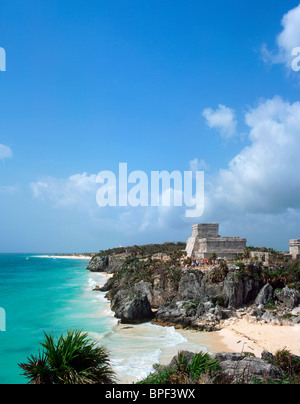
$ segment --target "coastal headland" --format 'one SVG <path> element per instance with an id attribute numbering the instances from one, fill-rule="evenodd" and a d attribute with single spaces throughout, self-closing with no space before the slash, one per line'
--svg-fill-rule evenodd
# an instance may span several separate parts
<path id="1" fill-rule="evenodd" d="M 211 351 L 250 352 L 259 357 L 264 350 L 274 354 L 281 349 L 285 349 L 296 355 L 300 355 L 299 341 L 300 333 L 300 261 L 269 248 L 264 252 L 268 254 L 268 262 L 263 262 L 258 259 L 259 253 L 258 248 L 256 253 L 254 247 L 246 248 L 244 252 L 229 260 L 219 260 L 214 254 L 209 258 L 199 263 L 186 256 L 184 243 L 163 243 L 112 249 L 95 254 L 86 268 L 91 271 L 110 273 L 107 283 L 101 288 L 95 289 L 106 293 L 106 297 L 110 300 L 112 311 L 122 324 L 138 324 L 149 321 L 162 326 L 173 326 L 191 342 L 197 342 L 199 331 L 209 332 L 211 344 Z M 175 352 L 171 351 L 160 360 L 166 363 Z"/>

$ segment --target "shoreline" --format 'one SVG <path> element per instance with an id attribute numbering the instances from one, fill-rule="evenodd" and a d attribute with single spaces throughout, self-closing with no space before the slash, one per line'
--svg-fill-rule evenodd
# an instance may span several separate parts
<path id="1" fill-rule="evenodd" d="M 174 357 L 180 351 L 185 350 L 193 352 L 198 352 L 202 351 L 214 354 L 222 352 L 235 353 L 249 352 L 260 358 L 263 351 L 265 350 L 273 354 L 280 350 L 286 349 L 293 354 L 300 356 L 300 348 L 299 344 L 300 336 L 300 325 L 286 326 L 273 325 L 259 322 L 250 322 L 247 318 L 240 319 L 232 318 L 224 321 L 222 329 L 212 332 L 192 330 L 177 328 L 173 326 L 166 326 L 155 324 L 156 327 L 163 328 L 174 328 L 175 332 L 179 334 L 183 337 L 183 341 L 170 346 L 160 347 L 160 353 L 155 363 L 162 365 L 168 365 Z M 143 332 L 146 323 L 132 325 L 128 325 L 119 323 L 113 327 L 113 331 L 126 338 L 132 338 L 136 333 Z M 119 378 L 118 384 L 131 384 L 137 381 L 137 378 L 128 374 Z M 101 273 L 108 279 L 113 275 L 106 273 Z M 113 310 L 110 314 L 114 315 Z M 138 360 L 138 358 L 133 359 Z"/>
<path id="2" fill-rule="evenodd" d="M 286 326 L 282 326 L 249 322 L 247 319 L 229 321 L 220 331 L 208 332 L 180 329 L 176 329 L 187 341 L 182 347 L 175 346 L 167 351 L 162 353 L 160 360 L 160 365 L 168 365 L 171 361 L 173 357 L 177 354 L 176 349 L 182 350 L 183 349 L 189 350 L 190 344 L 204 344 L 210 354 L 223 352 L 236 353 L 248 352 L 253 353 L 256 357 L 260 358 L 263 351 L 266 350 L 274 355 L 277 351 L 285 349 L 296 355 L 300 356 L 300 348 L 299 344 L 300 338 L 300 325 Z"/>
<path id="3" fill-rule="evenodd" d="M 168 365 L 174 357 L 182 350 L 189 350 L 195 352 L 202 350 L 206 352 L 213 353 L 221 352 L 227 350 L 227 346 L 222 342 L 223 337 L 218 334 L 218 332 L 202 332 L 191 330 L 178 329 L 173 326 L 165 326 L 154 324 L 153 325 L 150 320 L 149 322 L 137 324 L 123 324 L 119 322 L 112 327 L 112 331 L 127 340 L 130 339 L 134 339 L 138 334 L 142 335 L 146 332 L 149 336 L 149 329 L 146 330 L 145 327 L 152 326 L 161 330 L 165 329 L 175 333 L 183 338 L 177 338 L 178 342 L 174 341 L 174 345 L 166 346 L 153 347 L 153 351 L 157 351 L 158 348 L 160 352 L 156 360 L 152 364 Z M 128 373 L 125 375 L 119 374 L 117 384 L 131 384 L 136 382 L 140 379 L 137 375 L 133 376 Z M 107 280 L 113 275 L 105 272 L 100 272 Z M 109 308 L 111 317 L 116 314 Z M 134 360 L 138 361 L 139 357 L 134 357 Z M 153 372 L 155 370 L 151 370 L 149 374 Z M 100 338 L 99 343 L 103 342 Z M 110 301 L 106 298 L 107 302 Z"/>
<path id="4" fill-rule="evenodd" d="M 285 349 L 291 352 L 292 354 L 300 356 L 300 347 L 299 343 L 300 339 L 300 325 L 274 325 L 257 322 L 250 322 L 246 319 L 240 319 L 238 320 L 229 321 L 222 330 L 218 331 L 219 335 L 223 338 L 223 342 L 232 350 L 235 350 L 239 343 L 240 345 L 245 344 L 244 351 L 253 352 L 256 356 L 260 356 L 263 350 L 266 350 L 274 355 L 277 351 Z"/>
<path id="5" fill-rule="evenodd" d="M 93 257 L 82 254 L 78 254 L 80 255 L 36 255 L 31 257 L 36 258 L 43 258 L 60 259 L 69 259 L 86 260 L 91 260 L 91 258 Z"/>

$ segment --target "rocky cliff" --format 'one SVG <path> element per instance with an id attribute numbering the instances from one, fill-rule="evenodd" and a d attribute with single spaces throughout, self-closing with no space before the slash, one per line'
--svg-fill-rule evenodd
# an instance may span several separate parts
<path id="1" fill-rule="evenodd" d="M 148 259 L 142 259 L 131 257 L 122 260 L 111 257 L 105 257 L 100 260 L 92 260 L 89 269 L 115 273 L 101 290 L 107 292 L 106 296 L 110 299 L 112 309 L 120 320 L 125 323 L 134 323 L 152 320 L 157 324 L 211 331 L 221 328 L 223 320 L 234 316 L 247 315 L 257 320 L 282 324 L 288 322 L 296 323 L 300 321 L 300 291 L 288 287 L 278 288 L 278 278 L 266 278 L 266 271 L 259 265 L 248 265 L 222 264 L 213 266 L 204 270 L 198 269 L 186 269 L 178 265 L 178 260 L 174 259 L 164 262 Z"/>
<path id="2" fill-rule="evenodd" d="M 89 270 L 92 272 L 105 272 L 110 274 L 116 272 L 121 269 L 122 266 L 124 262 L 124 259 L 122 258 L 117 257 L 113 255 L 99 256 L 101 255 L 95 255 L 91 260 L 87 268 Z"/>

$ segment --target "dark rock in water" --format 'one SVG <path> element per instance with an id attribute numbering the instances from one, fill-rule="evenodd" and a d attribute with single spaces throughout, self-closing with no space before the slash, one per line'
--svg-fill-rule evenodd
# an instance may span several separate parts
<path id="1" fill-rule="evenodd" d="M 100 288 L 100 291 L 104 292 L 108 292 L 111 288 L 114 283 L 114 279 L 113 278 L 109 278 L 105 284 L 105 285 Z"/>
<path id="2" fill-rule="evenodd" d="M 115 317 L 119 318 L 123 324 L 129 324 L 140 323 L 148 321 L 153 318 L 153 313 L 148 299 L 146 294 L 140 293 L 135 292 L 137 291 L 122 289 L 113 297 L 111 304 L 111 308 L 115 313 Z"/>

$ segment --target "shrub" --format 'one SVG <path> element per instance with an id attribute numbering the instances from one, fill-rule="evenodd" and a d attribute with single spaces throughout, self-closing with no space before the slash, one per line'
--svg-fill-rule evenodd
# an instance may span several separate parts
<path id="1" fill-rule="evenodd" d="M 219 364 L 217 360 L 211 358 L 209 354 L 201 352 L 195 354 L 190 360 L 184 352 L 179 352 L 171 367 L 164 368 L 157 371 L 138 383 L 139 384 L 183 384 L 200 383 L 203 376 L 210 376 L 218 371 Z"/>
<path id="2" fill-rule="evenodd" d="M 68 331 L 66 338 L 62 335 L 55 341 L 53 334 L 49 335 L 45 334 L 45 341 L 41 345 L 44 351 L 36 356 L 31 355 L 31 357 L 27 358 L 28 362 L 19 364 L 23 371 L 23 375 L 29 380 L 29 384 L 108 384 L 113 383 L 115 379 L 115 375 L 111 367 L 108 354 L 104 348 L 96 345 L 96 342 L 89 339 L 88 334 L 81 331 Z"/>

